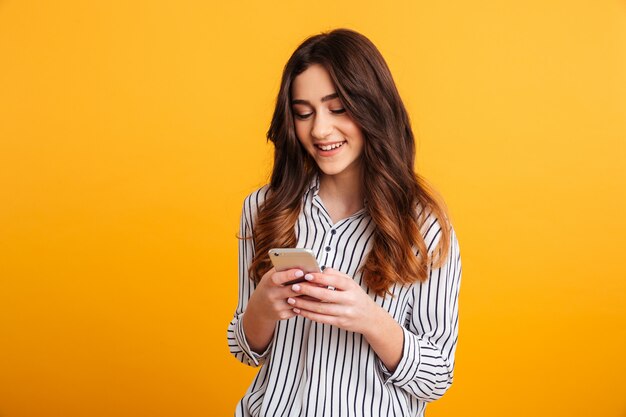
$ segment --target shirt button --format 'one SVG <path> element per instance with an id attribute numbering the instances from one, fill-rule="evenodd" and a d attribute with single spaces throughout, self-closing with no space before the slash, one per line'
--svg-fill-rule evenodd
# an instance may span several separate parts
<path id="1" fill-rule="evenodd" d="M 338 232 L 334 229 L 332 229 L 331 232 L 332 235 L 334 235 Z"/>
<path id="2" fill-rule="evenodd" d="M 328 252 L 332 249 L 330 248 L 332 247 L 328 246 L 324 249 Z"/>

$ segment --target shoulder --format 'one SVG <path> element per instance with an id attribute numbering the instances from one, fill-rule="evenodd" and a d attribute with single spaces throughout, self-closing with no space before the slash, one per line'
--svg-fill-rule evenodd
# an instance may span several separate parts
<path id="1" fill-rule="evenodd" d="M 458 246 L 456 234 L 453 226 L 449 218 L 445 217 L 441 219 L 435 215 L 431 209 L 424 210 L 422 206 L 418 204 L 416 210 L 420 224 L 420 230 L 430 256 L 436 248 L 444 235 L 449 233 L 450 247 Z"/>
<path id="2" fill-rule="evenodd" d="M 254 223 L 258 211 L 265 201 L 269 191 L 269 185 L 267 184 L 253 191 L 244 198 L 242 212 L 242 216 L 248 224 Z"/>
<path id="3" fill-rule="evenodd" d="M 269 183 L 261 187 L 256 189 L 249 194 L 244 198 L 244 206 L 254 206 L 258 207 L 263 204 L 269 191 Z"/>

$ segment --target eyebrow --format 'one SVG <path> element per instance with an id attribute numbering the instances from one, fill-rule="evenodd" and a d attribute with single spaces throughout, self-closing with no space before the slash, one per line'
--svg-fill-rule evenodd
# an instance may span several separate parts
<path id="1" fill-rule="evenodd" d="M 322 96 L 321 102 L 325 102 L 339 97 L 338 93 L 334 93 L 330 94 L 323 97 Z M 291 101 L 291 104 L 302 104 L 309 105 L 310 107 L 311 103 L 307 100 L 304 100 L 296 99 Z"/>

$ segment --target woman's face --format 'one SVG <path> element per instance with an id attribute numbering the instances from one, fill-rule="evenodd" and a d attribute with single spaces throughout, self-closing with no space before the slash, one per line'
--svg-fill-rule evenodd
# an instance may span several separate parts
<path id="1" fill-rule="evenodd" d="M 361 130 L 346 111 L 338 96 L 334 85 L 326 69 L 318 64 L 313 64 L 295 78 L 292 84 L 292 108 L 294 115 L 294 123 L 297 137 L 303 146 L 316 162 L 323 175 L 334 176 L 344 176 L 360 173 L 360 156 L 363 150 L 364 138 Z"/>

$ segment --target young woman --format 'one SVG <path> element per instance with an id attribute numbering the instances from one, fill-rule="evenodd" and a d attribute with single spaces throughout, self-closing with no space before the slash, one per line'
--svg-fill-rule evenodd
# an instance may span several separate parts
<path id="1" fill-rule="evenodd" d="M 239 295 L 237 308 L 227 333 L 231 353 L 245 364 L 262 367 L 235 411 L 237 416 L 423 416 L 426 403 L 440 398 L 452 384 L 458 329 L 458 297 L 461 274 L 459 245 L 443 204 L 414 171 L 415 146 L 409 118 L 383 57 L 369 39 L 351 30 L 339 29 L 308 38 L 297 48 L 285 66 L 276 106 L 267 136 L 276 146 L 271 182 L 245 198 L 241 220 L 239 256 Z M 324 272 L 308 274 L 296 269 L 278 272 L 272 267 L 267 250 L 282 247 L 310 248 Z M 304 275 L 305 282 L 291 285 L 282 284 Z"/>

